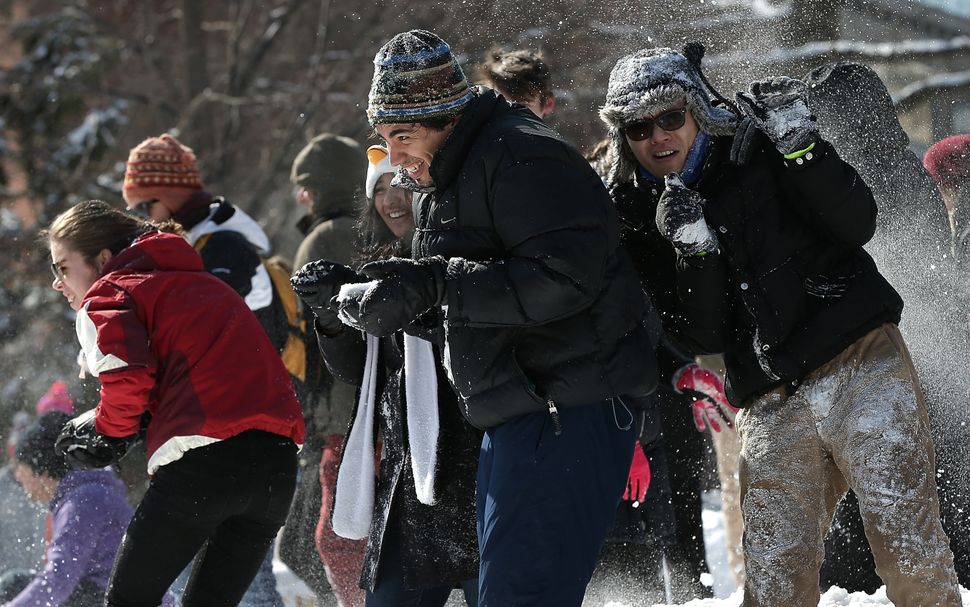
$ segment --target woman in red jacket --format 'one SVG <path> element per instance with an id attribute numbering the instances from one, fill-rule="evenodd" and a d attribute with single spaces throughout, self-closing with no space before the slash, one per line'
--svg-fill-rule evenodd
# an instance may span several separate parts
<path id="1" fill-rule="evenodd" d="M 48 231 L 55 290 L 61 291 L 77 314 L 76 326 L 85 368 L 101 381 L 101 399 L 92 416 L 80 416 L 67 425 L 57 445 L 74 464 L 84 467 L 100 467 L 118 460 L 138 438 L 144 425 L 151 484 L 126 532 L 108 585 L 107 606 L 158 605 L 166 589 L 201 548 L 182 605 L 236 605 L 243 595 L 287 515 L 295 484 L 297 445 L 303 442 L 302 416 L 285 368 L 255 316 L 236 292 L 204 269 L 201 259 L 185 239 L 95 200 L 79 203 L 55 219 Z"/>

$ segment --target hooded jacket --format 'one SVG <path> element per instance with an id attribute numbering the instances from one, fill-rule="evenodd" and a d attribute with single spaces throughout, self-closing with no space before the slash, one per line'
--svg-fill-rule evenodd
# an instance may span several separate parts
<path id="1" fill-rule="evenodd" d="M 146 436 L 149 473 L 181 457 L 184 452 L 253 429 L 284 435 L 299 444 L 303 442 L 303 420 L 288 374 L 275 348 L 245 302 L 226 284 L 204 270 L 201 258 L 181 236 L 152 232 L 142 236 L 106 263 L 101 277 L 88 289 L 75 323 L 87 367 L 101 382 L 101 397 L 96 416 L 96 430 L 108 436 L 122 437 L 138 433 L 142 414 L 147 411 L 152 417 Z"/>
<path id="2" fill-rule="evenodd" d="M 49 504 L 51 516 L 51 532 L 44 569 L 13 601 L 7 603 L 8 607 L 45 607 L 62 605 L 81 582 L 85 580 L 104 590 L 111 572 L 116 553 L 133 512 L 125 498 L 126 490 L 120 479 L 109 469 L 84 471 L 71 471 L 62 478 Z"/>
<path id="3" fill-rule="evenodd" d="M 416 201 L 416 229 L 412 251 L 415 258 L 440 255 L 448 259 L 445 365 L 461 399 L 469 422 L 482 429 L 493 427 L 517 416 L 565 406 L 589 405 L 617 396 L 641 396 L 654 390 L 657 379 L 652 345 L 643 324 L 646 306 L 635 271 L 619 244 L 619 221 L 601 180 L 580 154 L 526 108 L 511 105 L 489 89 L 477 90 L 445 144 L 436 152 L 429 170 L 437 189 Z"/>

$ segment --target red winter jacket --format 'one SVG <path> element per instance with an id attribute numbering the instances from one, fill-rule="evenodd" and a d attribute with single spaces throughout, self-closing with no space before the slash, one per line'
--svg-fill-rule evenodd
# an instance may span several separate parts
<path id="1" fill-rule="evenodd" d="M 147 410 L 152 416 L 146 435 L 149 474 L 182 456 L 187 450 L 216 442 L 253 428 L 285 436 L 301 445 L 304 435 L 302 416 L 287 372 L 261 325 L 236 291 L 206 271 L 197 252 L 179 235 L 154 232 L 144 235 L 107 262 L 102 275 L 87 292 L 75 324 L 87 369 L 101 381 L 101 397 L 96 414 L 96 429 L 107 436 L 122 437 L 139 432 L 141 415 Z"/>

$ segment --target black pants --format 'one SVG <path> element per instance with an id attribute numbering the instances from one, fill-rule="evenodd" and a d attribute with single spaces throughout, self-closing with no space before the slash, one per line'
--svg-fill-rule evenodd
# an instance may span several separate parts
<path id="1" fill-rule="evenodd" d="M 209 607 L 234 606 L 239 602 L 259 568 L 271 543 L 286 518 L 295 488 L 296 467 L 296 446 L 289 438 L 258 431 L 248 431 L 229 439 L 189 451 L 181 459 L 159 468 L 135 514 L 119 549 L 107 591 L 107 607 L 155 607 L 159 604 L 166 590 L 184 568 L 201 549 L 183 596 L 182 607 L 204 606 Z"/>

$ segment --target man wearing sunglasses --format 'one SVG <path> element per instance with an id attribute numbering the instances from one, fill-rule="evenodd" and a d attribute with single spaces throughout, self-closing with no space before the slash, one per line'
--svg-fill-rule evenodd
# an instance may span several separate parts
<path id="1" fill-rule="evenodd" d="M 879 575 L 887 585 L 887 596 L 897 605 L 960 605 L 952 556 L 940 524 L 932 443 L 919 381 L 898 328 L 903 302 L 863 248 L 875 229 L 876 206 L 868 186 L 821 136 L 806 103 L 806 86 L 786 77 L 757 82 L 735 98 L 741 110 L 728 111 L 700 71 L 703 46 L 689 45 L 682 54 L 666 48 L 646 49 L 620 59 L 613 69 L 601 117 L 609 128 L 613 163 L 607 180 L 624 224 L 624 240 L 669 332 L 695 353 L 723 353 L 727 369 L 727 395 L 739 408 L 741 509 L 744 520 L 745 607 L 818 605 L 823 537 L 838 501 L 850 486 L 857 493 Z"/>

